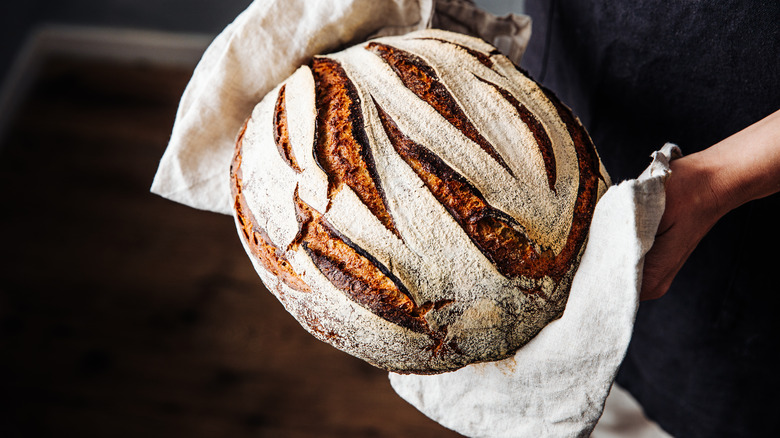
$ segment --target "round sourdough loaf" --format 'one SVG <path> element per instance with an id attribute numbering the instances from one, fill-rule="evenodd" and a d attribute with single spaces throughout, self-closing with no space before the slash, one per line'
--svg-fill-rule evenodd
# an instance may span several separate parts
<path id="1" fill-rule="evenodd" d="M 337 53 L 315 58 L 272 91 L 256 106 L 238 138 L 231 174 L 237 226 L 241 240 L 264 284 L 312 335 L 386 370 L 402 373 L 437 373 L 456 369 L 471 363 L 507 358 L 563 312 L 596 203 L 610 183 L 588 134 L 568 109 L 483 40 L 433 29 L 400 36 L 376 39 Z"/>

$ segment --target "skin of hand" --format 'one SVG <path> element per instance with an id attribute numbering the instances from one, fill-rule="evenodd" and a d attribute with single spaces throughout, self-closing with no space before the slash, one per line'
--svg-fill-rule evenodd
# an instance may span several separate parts
<path id="1" fill-rule="evenodd" d="M 780 109 L 765 118 L 712 146 L 704 150 L 672 161 L 671 166 L 672 173 L 666 184 L 666 206 L 656 236 L 655 242 L 646 256 L 640 300 L 648 300 L 660 298 L 667 292 L 675 276 L 701 240 L 718 220 L 730 211 L 749 201 L 780 192 Z"/>

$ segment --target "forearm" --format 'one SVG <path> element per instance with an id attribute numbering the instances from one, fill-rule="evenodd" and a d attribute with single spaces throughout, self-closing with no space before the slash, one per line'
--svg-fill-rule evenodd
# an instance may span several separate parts
<path id="1" fill-rule="evenodd" d="M 713 214 L 719 217 L 749 201 L 780 192 L 780 111 L 777 111 L 758 122 L 702 151 L 680 159 L 674 167 L 683 166 L 705 178 L 710 192 Z"/>

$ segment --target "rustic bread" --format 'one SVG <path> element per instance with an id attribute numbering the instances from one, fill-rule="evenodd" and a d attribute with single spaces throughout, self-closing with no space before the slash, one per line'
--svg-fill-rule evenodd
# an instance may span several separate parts
<path id="1" fill-rule="evenodd" d="M 562 314 L 586 239 L 595 204 L 610 183 L 591 140 L 572 112 L 484 41 L 445 31 L 427 30 L 402 36 L 376 39 L 335 54 L 317 57 L 268 94 L 256 107 L 239 136 L 231 172 L 236 222 L 243 244 L 263 282 L 297 320 L 316 337 L 384 369 L 401 373 L 434 373 L 453 370 L 471 363 L 507 358 Z"/>

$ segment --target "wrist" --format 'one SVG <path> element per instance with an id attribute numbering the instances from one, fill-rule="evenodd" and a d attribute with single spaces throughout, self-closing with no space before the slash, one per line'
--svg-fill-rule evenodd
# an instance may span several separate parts
<path id="1" fill-rule="evenodd" d="M 667 208 L 683 210 L 693 220 L 706 227 L 710 226 L 729 211 L 734 208 L 738 202 L 732 188 L 731 179 L 725 177 L 724 170 L 717 160 L 713 159 L 702 152 L 684 156 L 670 163 L 672 173 L 666 188 L 667 196 Z"/>

